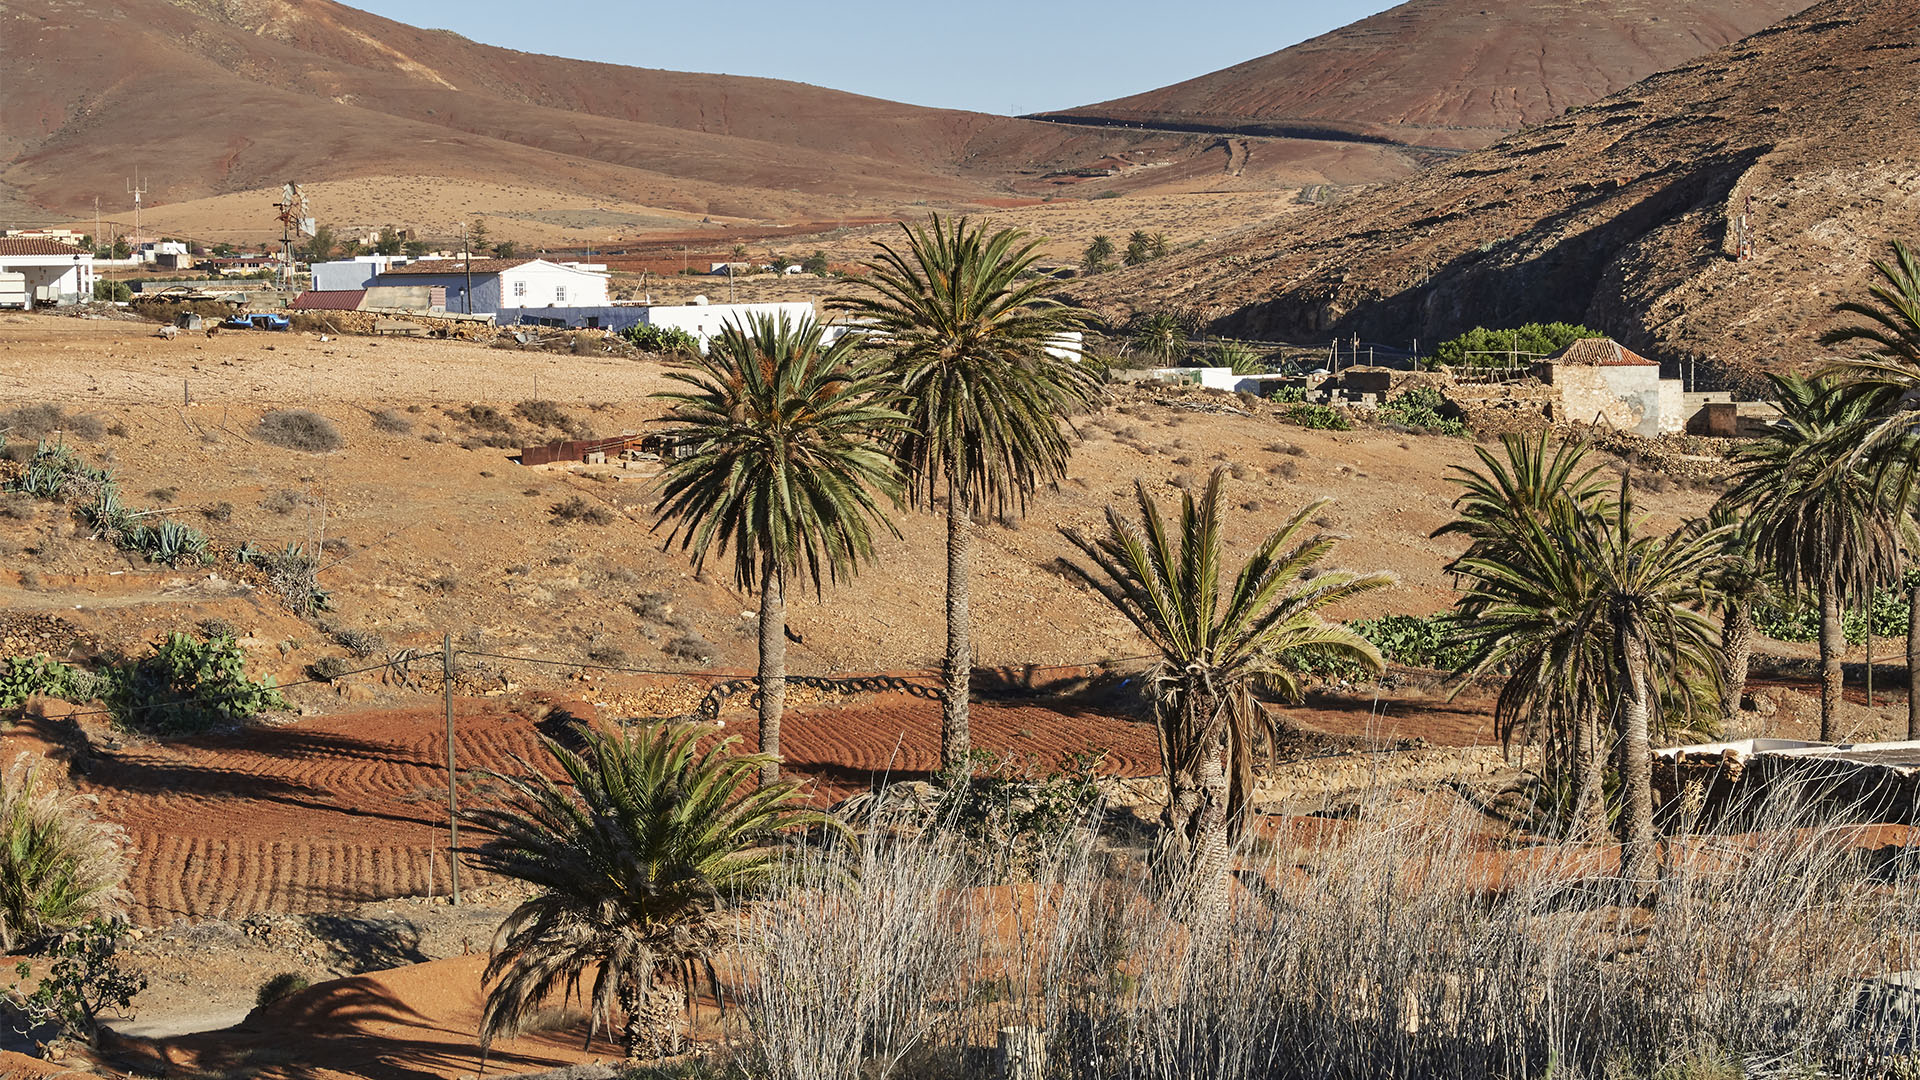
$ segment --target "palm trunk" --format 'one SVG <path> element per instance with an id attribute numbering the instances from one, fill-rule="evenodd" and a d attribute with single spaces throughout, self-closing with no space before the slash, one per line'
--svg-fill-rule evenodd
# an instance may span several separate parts
<path id="1" fill-rule="evenodd" d="M 1173 727 L 1166 732 L 1168 803 L 1165 813 L 1157 860 L 1163 880 L 1174 887 L 1191 914 L 1203 921 L 1224 906 L 1230 846 L 1229 783 L 1223 756 L 1219 703 L 1208 693 L 1183 692 Z"/>
<path id="2" fill-rule="evenodd" d="M 1820 586 L 1819 648 L 1821 672 L 1821 710 L 1820 741 L 1829 742 L 1835 740 L 1842 696 L 1844 676 L 1842 662 L 1845 645 L 1840 609 L 1839 589 L 1836 582 L 1828 578 Z"/>
<path id="3" fill-rule="evenodd" d="M 1620 753 L 1623 841 L 1621 874 L 1634 898 L 1644 898 L 1657 888 L 1657 855 L 1653 816 L 1651 781 L 1650 711 L 1646 646 L 1623 627 L 1616 628 L 1616 641 L 1623 666 Z"/>
<path id="4" fill-rule="evenodd" d="M 1576 792 L 1571 823 L 1576 839 L 1589 840 L 1603 836 L 1606 830 L 1606 809 L 1604 799 L 1604 773 L 1607 756 L 1598 721 L 1590 709 L 1583 709 L 1583 714 L 1576 724 L 1575 739 Z"/>
<path id="5" fill-rule="evenodd" d="M 778 782 L 780 771 L 780 726 L 784 708 L 786 655 L 784 591 L 784 573 L 769 556 L 765 561 L 762 579 L 759 618 L 759 752 L 775 756 L 761 769 L 761 784 L 768 785 Z"/>
<path id="6" fill-rule="evenodd" d="M 969 589 L 972 510 L 967 491 L 949 474 L 947 481 L 948 519 L 946 598 L 947 641 L 943 667 L 941 759 L 943 769 L 956 776 L 971 771 L 968 709 L 971 667 Z"/>
<path id="7" fill-rule="evenodd" d="M 1730 724 L 1737 721 L 1749 668 L 1755 630 L 1751 601 L 1742 597 L 1729 600 L 1723 625 L 1721 708 L 1722 720 Z"/>
<path id="8" fill-rule="evenodd" d="M 1920 585 L 1909 591 L 1910 612 L 1907 640 L 1908 688 L 1908 712 L 1907 739 L 1920 741 Z"/>

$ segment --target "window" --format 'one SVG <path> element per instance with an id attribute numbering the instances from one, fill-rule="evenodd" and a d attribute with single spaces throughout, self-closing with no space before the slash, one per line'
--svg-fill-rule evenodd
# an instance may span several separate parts
<path id="1" fill-rule="evenodd" d="M 525 281 L 516 281 L 512 283 L 512 295 L 517 298 L 524 297 L 527 290 Z"/>
<path id="2" fill-rule="evenodd" d="M 566 285 L 555 285 L 555 303 L 566 303 Z"/>

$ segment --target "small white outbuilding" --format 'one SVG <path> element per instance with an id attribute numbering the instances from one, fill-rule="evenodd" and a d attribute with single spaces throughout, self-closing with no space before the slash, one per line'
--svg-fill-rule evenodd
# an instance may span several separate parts
<path id="1" fill-rule="evenodd" d="M 0 307 L 32 308 L 91 299 L 95 281 L 92 252 L 55 240 L 20 237 L 0 238 Z"/>

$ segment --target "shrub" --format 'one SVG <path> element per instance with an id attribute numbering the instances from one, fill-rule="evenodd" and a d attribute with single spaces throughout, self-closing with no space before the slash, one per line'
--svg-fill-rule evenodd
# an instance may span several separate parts
<path id="1" fill-rule="evenodd" d="M 7 489 L 42 499 L 71 502 L 86 502 L 113 486 L 113 477 L 108 471 L 90 466 L 70 446 L 42 442 L 37 445 L 20 473 L 7 483 Z"/>
<path id="2" fill-rule="evenodd" d="M 1451 671 L 1468 656 L 1469 650 L 1459 642 L 1456 624 L 1449 615 L 1443 613 L 1428 616 L 1391 615 L 1349 622 L 1349 627 L 1375 645 L 1389 662 L 1409 666 Z"/>
<path id="3" fill-rule="evenodd" d="M 1548 323 L 1528 323 L 1515 328 L 1497 329 L 1477 327 L 1438 345 L 1434 353 L 1434 360 L 1451 365 L 1482 367 L 1505 367 L 1514 353 L 1523 364 L 1538 356 L 1552 355 L 1576 340 L 1606 336 L 1599 331 L 1562 322 Z"/>
<path id="4" fill-rule="evenodd" d="M 19 406 L 0 413 L 0 430 L 22 438 L 39 439 L 56 432 L 89 441 L 99 440 L 106 432 L 105 427 L 97 417 L 67 413 L 59 406 L 47 403 L 38 403 Z"/>
<path id="5" fill-rule="evenodd" d="M 42 757 L 19 753 L 0 776 L 0 950 L 11 951 L 115 910 L 127 867 L 124 833 L 116 826 L 95 819 L 94 798 L 62 792 Z"/>
<path id="6" fill-rule="evenodd" d="M 76 1035 L 90 1043 L 96 1042 L 103 1015 L 124 1013 L 147 984 L 146 977 L 128 969 L 117 954 L 126 931 L 123 923 L 105 918 L 95 918 L 60 935 L 50 952 L 54 960 L 31 994 L 21 993 L 17 983 L 7 988 L 6 1000 L 24 1017 L 27 1029 L 52 1024 L 62 1036 Z M 32 977 L 33 964 L 22 960 L 15 969 L 20 979 Z"/>
<path id="7" fill-rule="evenodd" d="M 403 436 L 412 434 L 413 428 L 413 421 L 405 415 L 392 409 L 380 409 L 372 413 L 373 426 L 378 431 L 386 434 Z"/>
<path id="8" fill-rule="evenodd" d="M 662 651 L 668 656 L 691 663 L 704 663 L 712 660 L 716 654 L 713 645 L 697 632 L 692 630 L 687 630 L 662 645 Z"/>
<path id="9" fill-rule="evenodd" d="M 0 708 L 16 707 L 34 695 L 44 695 L 72 702 L 87 701 L 98 695 L 100 688 L 98 677 L 91 672 L 56 661 L 44 653 L 30 656 L 12 656 L 0 661 Z"/>
<path id="10" fill-rule="evenodd" d="M 244 655 L 231 637 L 217 637 L 203 643 L 186 634 L 174 632 L 149 655 L 109 669 L 105 699 L 117 722 L 127 728 L 165 734 L 193 733 L 219 726 L 240 723 L 264 712 L 289 708 L 270 676 L 255 682 L 246 676 Z"/>
<path id="11" fill-rule="evenodd" d="M 223 501 L 211 506 L 203 507 L 200 512 L 208 521 L 218 524 L 225 524 L 231 521 L 234 508 L 231 502 Z"/>
<path id="12" fill-rule="evenodd" d="M 262 509 L 273 514 L 283 516 L 290 514 L 298 507 L 308 501 L 307 497 L 298 492 L 287 489 L 280 489 L 266 495 L 259 504 Z"/>
<path id="13" fill-rule="evenodd" d="M 664 355 L 675 354 L 686 356 L 699 355 L 699 342 L 691 333 L 679 328 L 664 328 L 646 324 L 637 324 L 622 331 L 622 337 L 643 351 Z"/>
<path id="14" fill-rule="evenodd" d="M 1282 414 L 1283 419 L 1309 429 L 1343 431 L 1351 430 L 1351 425 L 1344 414 L 1334 406 L 1302 403 L 1290 405 Z"/>
<path id="15" fill-rule="evenodd" d="M 574 495 L 563 502 L 555 505 L 550 508 L 555 524 L 578 522 L 604 526 L 612 523 L 614 519 L 613 513 L 603 506 L 589 502 L 579 495 Z"/>
<path id="16" fill-rule="evenodd" d="M 324 453 L 340 450 L 346 443 L 330 420 L 310 410 L 294 409 L 272 411 L 262 416 L 255 427 L 255 434 L 261 441 L 284 448 L 313 453 Z"/>
<path id="17" fill-rule="evenodd" d="M 586 439 L 594 437 L 591 428 L 550 400 L 529 400 L 517 403 L 514 407 L 514 414 L 529 423 L 539 426 L 560 429 L 571 439 Z"/>
<path id="18" fill-rule="evenodd" d="M 385 645 L 382 637 L 375 632 L 348 628 L 334 628 L 329 631 L 329 635 L 333 641 L 346 648 L 356 657 L 365 659 L 374 655 Z"/>
<path id="19" fill-rule="evenodd" d="M 353 666 L 347 658 L 338 656 L 325 656 L 310 662 L 305 669 L 309 678 L 330 683 L 353 670 Z"/>
<path id="20" fill-rule="evenodd" d="M 1409 389 L 1389 400 L 1379 411 L 1379 418 L 1386 422 L 1397 423 L 1429 433 L 1463 437 L 1468 434 L 1467 425 L 1459 418 L 1447 414 L 1454 409 L 1438 389 L 1433 387 L 1418 386 Z"/>
<path id="21" fill-rule="evenodd" d="M 259 987 L 256 996 L 256 1007 L 265 1007 L 308 988 L 311 984 L 307 976 L 298 972 L 283 972 L 271 977 Z"/>

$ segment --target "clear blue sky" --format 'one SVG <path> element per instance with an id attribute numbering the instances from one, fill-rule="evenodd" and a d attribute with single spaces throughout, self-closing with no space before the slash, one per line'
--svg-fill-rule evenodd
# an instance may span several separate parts
<path id="1" fill-rule="evenodd" d="M 452 30 L 480 42 L 527 51 L 646 67 L 782 78 L 912 103 L 1006 114 L 1072 107 L 1166 85 L 1268 53 L 1393 6 L 1393 0 L 1179 0 L 1151 4 L 1140 0 L 986 0 L 952 6 L 881 0 L 840 0 L 814 4 L 745 0 L 722 4 L 639 4 L 614 0 L 544 0 L 535 4 L 502 0 L 345 0 L 349 4 L 410 25 Z"/>

